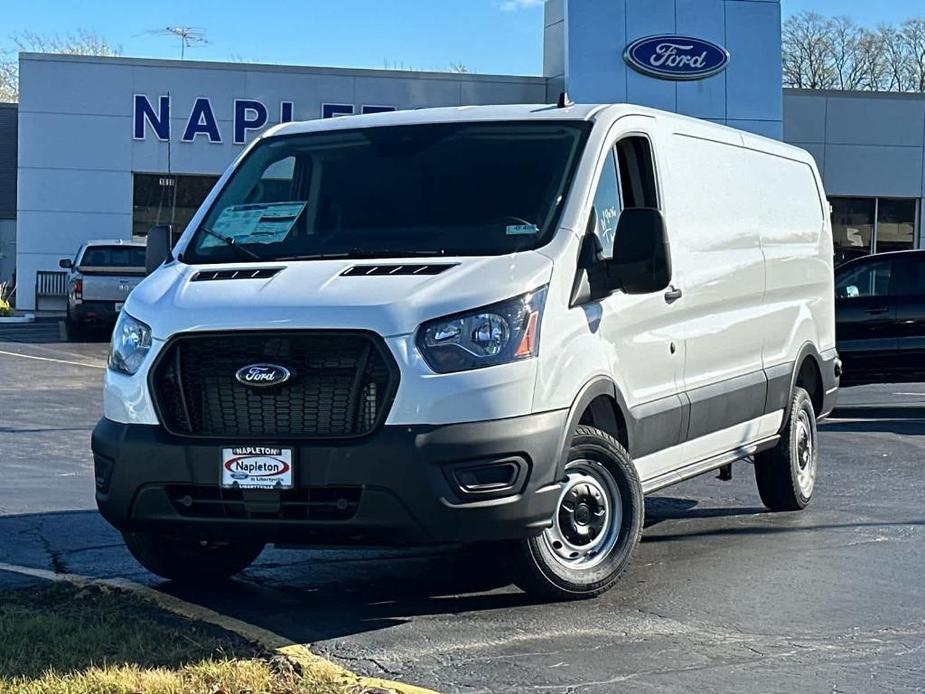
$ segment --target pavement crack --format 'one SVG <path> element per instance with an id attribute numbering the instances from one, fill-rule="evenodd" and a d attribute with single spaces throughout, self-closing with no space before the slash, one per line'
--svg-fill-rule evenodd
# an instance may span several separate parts
<path id="1" fill-rule="evenodd" d="M 108 544 L 97 545 L 67 550 L 59 554 L 76 554 L 89 551 L 101 550 L 105 549 L 120 548 L 124 546 L 123 543 L 112 543 Z"/>
<path id="2" fill-rule="evenodd" d="M 398 677 L 402 675 L 401 670 L 394 670 L 381 663 L 377 658 L 370 656 L 349 656 L 341 654 L 336 654 L 335 657 L 339 660 L 350 662 L 366 662 L 370 663 L 380 671 L 385 674 L 391 677 Z"/>
<path id="3" fill-rule="evenodd" d="M 39 529 L 38 536 L 39 540 L 43 548 L 49 559 L 50 565 L 53 572 L 61 574 L 68 573 L 66 565 L 59 551 L 52 548 L 51 544 L 43 532 Z"/>

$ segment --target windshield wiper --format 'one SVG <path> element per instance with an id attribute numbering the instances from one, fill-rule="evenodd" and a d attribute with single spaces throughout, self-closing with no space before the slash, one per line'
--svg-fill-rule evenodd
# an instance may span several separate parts
<path id="1" fill-rule="evenodd" d="M 348 250 L 344 255 L 351 258 L 390 258 L 413 257 L 440 257 L 446 255 L 446 251 L 442 249 L 416 250 L 406 249 L 365 249 L 356 248 Z"/>
<path id="2" fill-rule="evenodd" d="M 226 236 L 211 229 L 204 225 L 200 225 L 199 230 L 220 240 L 230 247 L 253 260 L 261 261 L 265 260 L 261 256 L 238 244 L 236 242 L 232 237 Z"/>

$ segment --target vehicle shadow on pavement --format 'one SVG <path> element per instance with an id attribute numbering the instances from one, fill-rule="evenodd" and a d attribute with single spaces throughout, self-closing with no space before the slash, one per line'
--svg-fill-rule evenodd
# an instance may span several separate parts
<path id="1" fill-rule="evenodd" d="M 298 643 L 315 643 L 394 627 L 423 616 L 444 617 L 463 612 L 473 612 L 534 607 L 537 602 L 511 585 L 510 548 L 494 546 L 441 547 L 409 549 L 267 549 L 253 566 L 233 580 L 197 586 L 182 585 L 161 580 L 141 568 L 128 553 L 120 537 L 94 510 L 1 517 L 0 524 L 0 562 L 95 577 L 123 577 L 152 586 L 163 592 L 272 631 Z M 764 512 L 760 507 L 699 507 L 695 499 L 658 496 L 647 500 L 647 526 L 674 519 L 742 517 Z M 801 532 L 815 528 L 794 526 L 766 528 L 725 527 L 706 529 L 707 534 L 733 532 Z M 683 537 L 658 533 L 644 537 L 644 542 L 662 542 Z M 16 587 L 0 573 L 0 592 Z"/>
<path id="2" fill-rule="evenodd" d="M 645 498 L 645 528 L 649 528 L 667 520 L 732 517 L 768 513 L 767 509 L 762 506 L 700 506 L 700 502 L 696 499 L 661 496 L 651 496 Z"/>

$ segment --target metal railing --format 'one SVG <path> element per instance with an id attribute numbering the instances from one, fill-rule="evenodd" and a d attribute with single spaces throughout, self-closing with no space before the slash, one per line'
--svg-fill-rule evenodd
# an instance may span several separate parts
<path id="1" fill-rule="evenodd" d="M 67 283 L 67 272 L 40 270 L 36 272 L 35 299 L 35 310 L 61 311 L 66 309 Z"/>

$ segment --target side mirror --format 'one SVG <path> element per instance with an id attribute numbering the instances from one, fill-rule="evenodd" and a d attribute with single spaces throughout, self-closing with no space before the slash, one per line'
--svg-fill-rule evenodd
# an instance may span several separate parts
<path id="1" fill-rule="evenodd" d="M 621 213 L 615 233 L 614 248 L 614 258 L 607 261 L 609 277 L 614 288 L 620 288 L 628 294 L 643 294 L 661 291 L 669 286 L 671 278 L 669 245 L 663 217 L 657 208 L 627 208 Z"/>
<path id="2" fill-rule="evenodd" d="M 171 257 L 171 253 L 173 242 L 171 225 L 156 225 L 149 229 L 147 237 L 145 263 L 146 269 L 146 273 L 150 274 L 166 260 Z"/>
<path id="3" fill-rule="evenodd" d="M 70 269 L 73 267 L 73 263 L 72 259 L 68 258 L 63 258 L 65 259 L 60 259 L 58 264 L 60 268 L 65 269 Z"/>

